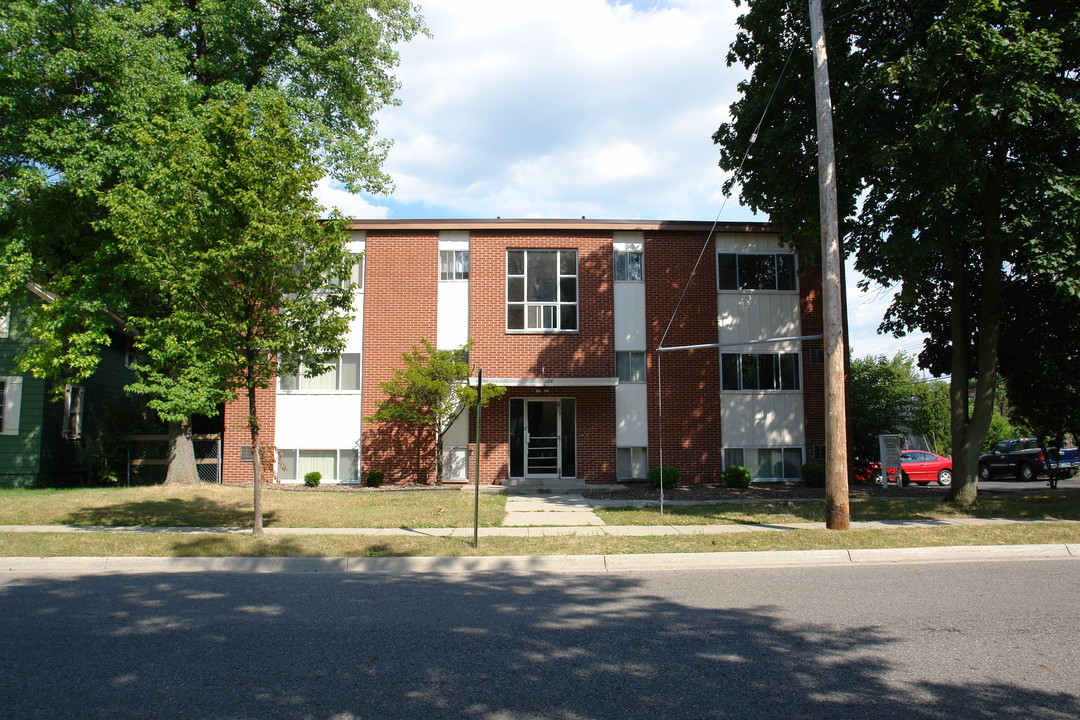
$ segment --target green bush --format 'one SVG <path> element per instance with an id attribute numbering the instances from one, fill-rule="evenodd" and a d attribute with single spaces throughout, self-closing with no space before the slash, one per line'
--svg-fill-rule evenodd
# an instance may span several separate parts
<path id="1" fill-rule="evenodd" d="M 313 488 L 319 486 L 321 479 L 321 473 L 318 471 L 311 471 L 313 472 L 306 473 L 304 477 L 304 484 Z"/>
<path id="2" fill-rule="evenodd" d="M 724 485 L 730 488 L 746 488 L 750 486 L 752 482 L 752 477 L 750 472 L 747 468 L 737 465 L 731 465 L 724 470 L 723 475 L 723 479 Z"/>
<path id="3" fill-rule="evenodd" d="M 679 470 L 672 466 L 663 466 L 663 486 L 666 488 L 676 487 L 680 484 L 681 474 Z M 648 484 L 654 488 L 659 488 L 661 479 L 661 467 L 657 466 L 649 470 L 647 477 Z"/>
<path id="4" fill-rule="evenodd" d="M 377 488 L 382 484 L 384 476 L 384 472 L 377 470 L 371 470 L 366 475 L 364 481 L 365 486 Z"/>
<path id="5" fill-rule="evenodd" d="M 810 462 L 803 465 L 801 469 L 801 479 L 806 487 L 815 488 L 824 488 L 826 485 L 826 469 L 824 464 L 820 462 Z"/>

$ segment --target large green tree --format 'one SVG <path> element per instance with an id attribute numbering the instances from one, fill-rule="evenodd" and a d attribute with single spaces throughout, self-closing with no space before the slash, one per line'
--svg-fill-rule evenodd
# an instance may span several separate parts
<path id="1" fill-rule="evenodd" d="M 143 351 L 140 389 L 152 392 L 169 418 L 206 412 L 223 388 L 200 386 L 200 378 L 212 383 L 214 360 L 191 342 L 191 326 L 169 319 L 174 303 L 141 272 L 138 259 L 116 240 L 113 216 L 131 196 L 114 190 L 154 176 L 177 136 L 196 137 L 207 127 L 208 109 L 234 105 L 258 113 L 275 96 L 288 119 L 285 123 L 309 154 L 303 164 L 314 163 L 355 190 L 383 191 L 389 185 L 381 166 L 388 144 L 377 139 L 374 112 L 393 100 L 396 83 L 391 72 L 397 61 L 394 44 L 424 30 L 413 4 L 403 0 L 0 0 L 0 241 L 0 256 L 7 272 L 0 280 L 0 305 L 13 300 L 28 281 L 48 288 L 58 299 L 34 312 L 28 327 L 40 342 L 21 360 L 25 370 L 74 382 L 93 372 L 100 347 L 108 342 L 114 315 L 140 318 L 143 334 L 137 339 Z M 199 194 L 190 177 L 175 176 L 175 193 Z M 268 214 L 259 220 L 269 229 L 278 221 Z M 293 192 L 310 192 L 310 184 L 294 183 Z"/>
<path id="2" fill-rule="evenodd" d="M 342 220 L 320 221 L 311 190 L 321 176 L 321 166 L 313 160 L 311 136 L 294 128 L 295 119 L 278 97 L 271 95 L 260 106 L 217 102 L 203 106 L 191 128 L 165 124 L 143 140 L 152 170 L 134 182 L 120 183 L 106 198 L 111 223 L 133 274 L 146 285 L 155 287 L 169 312 L 130 318 L 150 359 L 138 365 L 138 386 L 156 398 L 151 401 L 163 417 L 180 420 L 192 402 L 205 402 L 209 394 L 242 391 L 246 394 L 254 473 L 255 535 L 262 534 L 261 490 L 264 458 L 273 459 L 272 450 L 261 443 L 255 392 L 281 373 L 295 373 L 299 357 L 312 375 L 328 367 L 342 350 L 350 318 L 352 287 L 347 281 L 354 258 L 348 253 Z"/>
<path id="3" fill-rule="evenodd" d="M 991 421 L 997 384 L 1004 287 L 1043 275 L 1071 293 L 1080 288 L 1077 240 L 1080 218 L 1080 14 L 1053 0 L 835 1 L 828 7 L 826 31 L 833 99 L 842 237 L 859 270 L 872 281 L 901 286 L 882 327 L 897 333 L 920 328 L 930 336 L 919 362 L 936 374 L 950 375 L 950 406 L 955 480 L 948 499 L 964 505 L 976 501 L 977 458 Z M 734 119 L 716 132 L 724 168 L 735 170 L 750 149 L 741 173 L 728 184 L 740 183 L 742 201 L 781 225 L 791 241 L 818 235 L 816 156 L 812 75 L 805 1 L 757 0 L 739 20 L 740 30 L 728 58 L 753 70 L 732 110 Z M 969 381 L 974 381 L 974 402 L 968 401 Z"/>

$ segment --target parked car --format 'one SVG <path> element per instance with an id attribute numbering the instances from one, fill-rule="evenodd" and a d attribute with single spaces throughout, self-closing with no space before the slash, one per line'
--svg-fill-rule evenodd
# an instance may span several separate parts
<path id="1" fill-rule="evenodd" d="M 950 486 L 952 482 L 952 465 L 951 458 L 939 456 L 931 452 L 919 450 L 906 450 L 900 453 L 902 484 L 906 485 L 912 482 L 925 486 L 934 481 L 941 486 Z M 875 482 L 880 482 L 880 463 L 874 463 L 872 469 L 876 478 Z"/>
<path id="2" fill-rule="evenodd" d="M 1058 480 L 1067 479 L 1073 476 L 1080 465 L 1075 448 L 1061 450 L 1057 458 L 1049 458 L 1034 437 L 1000 441 L 986 454 L 980 456 L 978 469 L 980 481 L 986 481 L 1002 476 L 1028 481 L 1041 477 L 1048 477 L 1052 486 L 1056 486 Z"/>
<path id="3" fill-rule="evenodd" d="M 950 457 L 943 457 L 931 452 L 919 450 L 905 450 L 900 455 L 903 483 L 913 482 L 922 486 L 934 482 L 941 486 L 950 486 L 952 482 L 952 462 Z"/>

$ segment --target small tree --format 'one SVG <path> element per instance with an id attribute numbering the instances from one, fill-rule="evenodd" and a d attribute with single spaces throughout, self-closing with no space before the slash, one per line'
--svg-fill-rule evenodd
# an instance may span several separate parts
<path id="1" fill-rule="evenodd" d="M 466 359 L 472 340 L 458 350 L 438 350 L 424 338 L 420 345 L 401 355 L 405 366 L 395 370 L 392 379 L 382 383 L 381 388 L 389 396 L 378 405 L 375 412 L 364 420 L 371 422 L 406 423 L 417 427 L 420 432 L 429 431 L 434 433 L 436 456 L 436 482 L 441 484 L 443 480 L 443 440 L 446 432 L 466 409 L 475 405 L 477 400 L 477 389 L 468 385 L 471 369 Z M 489 383 L 482 388 L 482 405 L 505 394 L 505 388 Z"/>

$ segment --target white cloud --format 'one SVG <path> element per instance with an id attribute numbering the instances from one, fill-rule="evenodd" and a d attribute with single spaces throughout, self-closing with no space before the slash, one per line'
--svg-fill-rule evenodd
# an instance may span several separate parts
<path id="1" fill-rule="evenodd" d="M 354 217 L 474 217 L 679 219 L 764 220 L 721 194 L 726 175 L 717 166 L 719 154 L 710 137 L 725 120 L 746 70 L 726 67 L 726 56 L 737 29 L 734 21 L 744 9 L 727 0 L 422 0 L 422 10 L 433 37 L 420 37 L 400 47 L 400 105 L 379 113 L 380 134 L 395 141 L 385 168 L 397 186 L 391 198 L 364 197 L 352 202 L 337 186 L 323 185 L 319 197 Z M 863 295 L 854 288 L 855 277 L 849 272 L 850 341 L 857 355 L 918 351 L 919 340 L 890 338 L 875 332 L 891 295 Z"/>
<path id="2" fill-rule="evenodd" d="M 371 204 L 362 196 L 350 193 L 340 184 L 325 178 L 315 187 L 314 196 L 327 212 L 336 208 L 344 217 L 369 219 L 384 218 L 389 214 L 387 208 Z"/>

